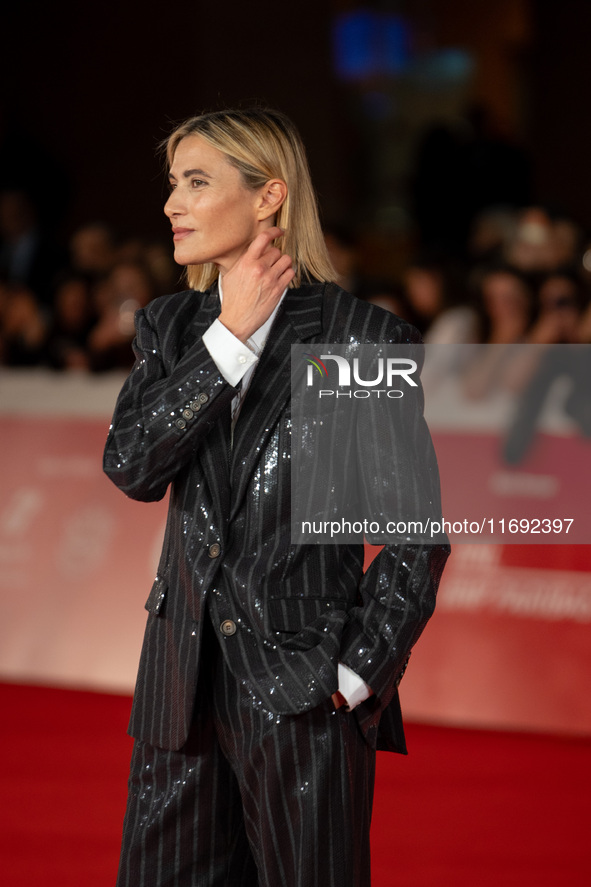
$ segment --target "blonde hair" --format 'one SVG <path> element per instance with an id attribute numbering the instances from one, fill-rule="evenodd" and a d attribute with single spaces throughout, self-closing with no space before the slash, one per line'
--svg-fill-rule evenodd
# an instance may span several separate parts
<path id="1" fill-rule="evenodd" d="M 181 140 L 190 135 L 197 135 L 224 154 L 232 165 L 239 171 L 246 186 L 256 191 L 272 178 L 279 178 L 287 184 L 288 195 L 276 214 L 275 224 L 287 232 L 273 243 L 292 258 L 295 276 L 290 286 L 299 286 L 304 280 L 333 281 L 336 273 L 329 258 L 319 219 L 317 204 L 304 147 L 298 132 L 289 118 L 276 110 L 253 108 L 244 110 L 228 110 L 208 113 L 188 119 L 176 128 L 164 143 L 168 164 L 172 164 L 175 152 Z M 211 263 L 187 266 L 186 274 L 189 285 L 195 290 L 204 290 L 217 279 L 218 269 Z"/>

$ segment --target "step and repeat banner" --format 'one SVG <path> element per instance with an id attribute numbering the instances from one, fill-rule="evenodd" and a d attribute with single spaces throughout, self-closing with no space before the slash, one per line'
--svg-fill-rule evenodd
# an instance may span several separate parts
<path id="1" fill-rule="evenodd" d="M 587 699 L 591 672 L 591 526 L 589 516 L 589 442 L 586 406 L 578 397 L 578 367 L 563 369 L 561 357 L 553 358 L 552 377 L 532 408 L 531 391 L 545 367 L 541 356 L 517 356 L 523 382 L 518 388 L 498 384 L 488 364 L 476 378 L 463 372 L 468 359 L 493 363 L 491 356 L 466 352 L 453 356 L 434 351 L 425 364 L 426 413 L 440 468 L 445 529 L 454 546 L 439 592 L 438 608 L 416 648 L 400 689 L 407 718 L 446 724 L 591 734 L 591 707 Z M 38 371 L 2 372 L 0 379 L 0 578 L 0 679 L 85 687 L 118 692 L 132 691 L 145 621 L 144 605 L 155 573 L 164 530 L 167 502 L 139 503 L 126 499 L 102 474 L 102 452 L 122 376 L 55 375 Z M 367 563 L 379 548 L 367 545 Z"/>

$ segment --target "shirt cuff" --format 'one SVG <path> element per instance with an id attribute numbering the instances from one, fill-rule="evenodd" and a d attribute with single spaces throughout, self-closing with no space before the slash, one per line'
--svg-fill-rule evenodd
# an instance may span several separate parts
<path id="1" fill-rule="evenodd" d="M 353 710 L 356 706 L 371 696 L 373 692 L 363 679 L 345 664 L 339 661 L 338 666 L 338 689 L 345 699 L 349 710 Z"/>
<path id="2" fill-rule="evenodd" d="M 216 364 L 219 370 L 229 384 L 236 387 L 246 373 L 258 360 L 257 356 L 239 339 L 230 332 L 219 319 L 216 319 L 202 336 L 202 340 L 210 355 Z"/>

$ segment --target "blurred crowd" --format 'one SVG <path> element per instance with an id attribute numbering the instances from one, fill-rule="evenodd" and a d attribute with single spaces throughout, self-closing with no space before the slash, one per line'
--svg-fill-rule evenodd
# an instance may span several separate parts
<path id="1" fill-rule="evenodd" d="M 337 225 L 325 229 L 325 239 L 341 285 L 346 289 L 393 312 L 416 325 L 428 343 L 591 343 L 591 242 L 572 219 L 539 206 L 518 209 L 495 207 L 481 211 L 475 218 L 461 255 L 417 247 L 407 259 L 395 279 L 377 280 L 367 270 L 361 237 Z M 0 191 L 0 364 L 16 367 L 35 366 L 93 371 L 129 368 L 132 364 L 133 316 L 155 296 L 183 289 L 182 274 L 173 261 L 170 244 L 147 243 L 137 239 L 120 239 L 105 223 L 88 223 L 75 231 L 65 249 L 55 245 L 39 225 L 34 204 L 23 190 Z"/>
<path id="2" fill-rule="evenodd" d="M 24 191 L 16 189 L 0 191 L 0 363 L 12 367 L 46 366 L 57 370 L 76 369 L 96 372 L 130 368 L 134 360 L 132 349 L 134 312 L 158 295 L 183 288 L 178 266 L 174 264 L 169 244 L 142 242 L 140 238 L 122 239 L 104 223 L 94 222 L 81 226 L 70 238 L 66 248 L 57 245 L 39 223 L 36 207 Z"/>
<path id="3" fill-rule="evenodd" d="M 415 325 L 429 344 L 510 344 L 525 343 L 546 344 L 591 343 L 591 242 L 572 219 L 539 206 L 518 209 L 495 207 L 480 212 L 475 218 L 461 256 L 436 249 L 418 250 L 407 261 L 395 282 L 376 281 L 360 272 L 358 246 L 349 233 L 336 227 L 326 230 L 327 243 L 342 285 L 360 297 L 387 308 Z"/>

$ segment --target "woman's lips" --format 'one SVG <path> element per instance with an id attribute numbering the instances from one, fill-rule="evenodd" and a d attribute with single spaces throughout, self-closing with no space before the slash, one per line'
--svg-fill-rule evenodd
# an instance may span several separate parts
<path id="1" fill-rule="evenodd" d="M 179 241 L 183 239 L 193 232 L 193 229 L 173 228 L 173 241 Z"/>

